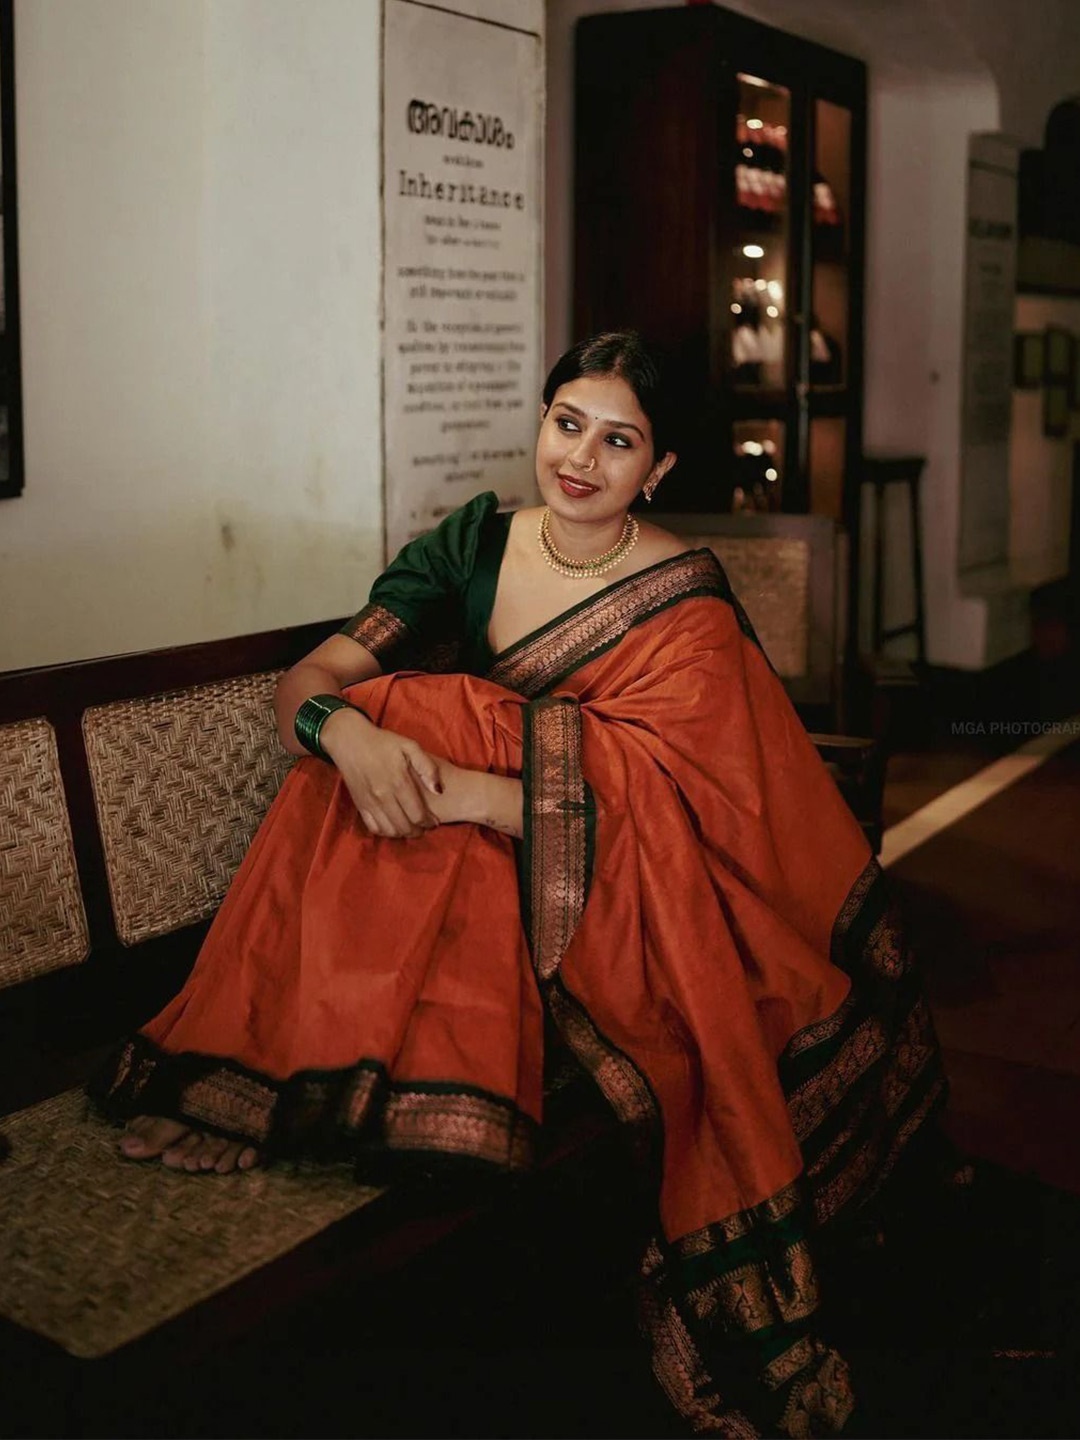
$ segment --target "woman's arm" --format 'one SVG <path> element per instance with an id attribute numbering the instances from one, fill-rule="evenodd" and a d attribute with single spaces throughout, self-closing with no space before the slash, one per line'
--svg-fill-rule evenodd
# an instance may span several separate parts
<path id="1" fill-rule="evenodd" d="M 338 633 L 330 637 L 298 662 L 280 678 L 275 692 L 275 712 L 280 742 L 290 754 L 301 756 L 308 752 L 295 736 L 294 723 L 297 710 L 304 701 L 317 694 L 339 694 L 346 686 L 379 676 L 382 672 L 379 662 L 363 645 Z M 323 732 L 329 732 L 329 719 Z"/>
<path id="2" fill-rule="evenodd" d="M 318 743 L 339 770 L 366 827 L 375 834 L 396 838 L 417 836 L 440 822 L 429 808 L 429 799 L 441 793 L 439 762 L 414 741 L 390 731 L 381 730 L 356 709 L 341 709 L 330 714 L 321 727 Z M 318 694 L 339 694 L 347 686 L 382 674 L 378 661 L 364 646 L 344 635 L 331 636 L 284 674 L 275 691 L 275 710 L 279 737 L 287 752 L 298 756 L 308 753 L 294 733 L 296 711 L 306 699 Z"/>
<path id="3" fill-rule="evenodd" d="M 390 837 L 412 837 L 439 823 L 476 823 L 521 838 L 523 831 L 521 781 L 456 766 L 441 757 L 432 756 L 417 743 L 395 732 L 381 730 L 357 710 L 343 709 L 333 712 L 322 725 L 319 743 L 341 773 L 366 827 L 373 833 Z M 347 686 L 382 674 L 378 660 L 363 646 L 343 635 L 332 636 L 282 675 L 274 697 L 280 743 L 293 755 L 307 754 L 294 733 L 295 713 L 305 700 L 316 694 L 338 694 Z"/>
<path id="4" fill-rule="evenodd" d="M 427 803 L 439 823 L 472 823 L 492 828 L 519 839 L 523 837 L 523 786 L 521 780 L 467 769 L 442 761 L 440 768 L 444 792 Z"/>

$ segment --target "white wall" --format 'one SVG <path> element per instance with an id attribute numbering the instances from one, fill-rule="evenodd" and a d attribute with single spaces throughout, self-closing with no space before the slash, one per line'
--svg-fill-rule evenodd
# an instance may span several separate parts
<path id="1" fill-rule="evenodd" d="M 1000 128 L 1029 146 L 1041 146 L 1048 113 L 1060 101 L 1080 94 L 1080 7 L 1075 0 L 950 0 L 942 8 L 955 31 L 962 33 L 993 76 L 1000 96 Z"/>
<path id="2" fill-rule="evenodd" d="M 983 78 L 973 75 L 920 83 L 881 77 L 872 84 L 869 119 L 866 350 L 864 446 L 868 452 L 898 451 L 927 457 L 922 480 L 922 529 L 928 657 L 936 664 L 979 666 L 986 650 L 986 601 L 962 595 L 957 568 L 960 503 L 962 344 L 968 134 L 993 127 L 995 115 L 993 90 Z M 913 614 L 909 533 L 901 491 L 892 496 L 888 522 L 886 626 L 905 622 Z"/>
<path id="3" fill-rule="evenodd" d="M 0 612 L 10 618 L 0 641 L 0 669 L 210 638 L 339 614 L 360 603 L 381 550 L 379 454 L 379 0 L 89 0 L 21 0 L 16 6 L 17 108 L 26 456 L 26 494 L 0 505 Z"/>

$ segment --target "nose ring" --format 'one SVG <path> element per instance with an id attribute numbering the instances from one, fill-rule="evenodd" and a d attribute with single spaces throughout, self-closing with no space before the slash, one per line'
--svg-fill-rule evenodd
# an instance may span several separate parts
<path id="1" fill-rule="evenodd" d="M 580 470 L 584 473 L 590 473 L 595 466 L 595 456 L 591 457 L 586 465 L 582 465 L 576 461 L 573 462 L 576 468 Z"/>

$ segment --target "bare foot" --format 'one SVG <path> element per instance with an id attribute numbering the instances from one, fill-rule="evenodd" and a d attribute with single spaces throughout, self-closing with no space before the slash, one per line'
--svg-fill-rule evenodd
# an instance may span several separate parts
<path id="1" fill-rule="evenodd" d="M 156 1158 L 190 1132 L 189 1125 L 162 1117 L 140 1115 L 130 1121 L 119 1143 L 120 1152 L 128 1158 L 139 1160 Z"/>
<path id="2" fill-rule="evenodd" d="M 167 1168 L 184 1170 L 190 1173 L 209 1172 L 227 1174 L 236 1169 L 247 1170 L 257 1166 L 260 1158 L 257 1150 L 251 1145 L 194 1130 L 185 1123 L 154 1116 L 138 1116 L 130 1122 L 118 1148 L 126 1157 L 138 1160 L 160 1158 Z"/>

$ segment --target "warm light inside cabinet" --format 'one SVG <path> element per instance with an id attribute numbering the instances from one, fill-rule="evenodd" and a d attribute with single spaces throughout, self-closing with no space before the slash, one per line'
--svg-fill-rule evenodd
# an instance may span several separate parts
<path id="1" fill-rule="evenodd" d="M 784 423 L 778 420 L 764 419 L 737 422 L 734 427 L 734 442 L 732 508 L 735 512 L 768 512 L 781 510 L 781 500 L 784 446 Z"/>
<path id="2" fill-rule="evenodd" d="M 831 102 L 818 99 L 814 109 L 814 160 L 812 214 L 812 317 L 810 365 L 810 384 L 816 389 L 839 389 L 846 384 L 849 342 L 849 252 L 848 220 L 850 205 L 852 112 Z"/>
<path id="3" fill-rule="evenodd" d="M 786 381 L 786 338 L 782 303 L 788 268 L 789 201 L 788 188 L 788 136 L 791 114 L 790 91 L 754 74 L 739 74 L 735 134 L 735 232 L 732 238 L 736 267 L 733 278 L 731 359 L 734 384 L 741 389 L 780 390 Z"/>

